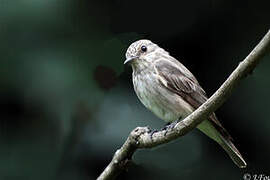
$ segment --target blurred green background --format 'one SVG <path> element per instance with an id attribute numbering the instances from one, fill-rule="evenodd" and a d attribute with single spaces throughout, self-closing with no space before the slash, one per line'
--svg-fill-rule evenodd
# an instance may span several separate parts
<path id="1" fill-rule="evenodd" d="M 97 1 L 75 0 L 0 0 L 0 180 L 46 180 L 57 179 L 74 180 L 95 179 L 109 163 L 115 150 L 121 146 L 131 130 L 138 126 L 149 126 L 153 128 L 163 128 L 164 123 L 143 107 L 134 93 L 131 78 L 131 68 L 123 66 L 125 52 L 130 43 L 141 38 L 150 39 L 168 51 L 191 70 L 209 95 L 215 91 L 238 64 L 253 48 L 269 29 L 270 21 L 269 1 L 229 1 L 224 0 L 154 1 L 101 0 Z M 218 145 L 196 130 L 175 141 L 151 150 L 140 150 L 135 153 L 133 162 L 128 172 L 124 172 L 116 179 L 201 179 L 240 180 L 245 173 L 270 175 L 270 123 L 268 114 L 270 105 L 270 55 L 268 54 L 255 70 L 253 74 L 243 81 L 226 103 L 217 112 L 219 119 L 234 138 L 237 146 L 248 163 L 248 168 L 243 170 L 237 168 L 226 154 Z"/>

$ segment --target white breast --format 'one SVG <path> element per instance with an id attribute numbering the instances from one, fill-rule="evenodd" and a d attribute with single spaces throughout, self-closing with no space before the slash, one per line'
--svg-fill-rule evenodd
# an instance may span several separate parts
<path id="1" fill-rule="evenodd" d="M 193 111 L 193 108 L 187 103 L 178 95 L 168 90 L 164 87 L 159 84 L 161 83 L 157 81 L 157 76 L 154 74 L 150 72 L 143 72 L 145 73 L 136 74 L 136 76 L 135 77 L 133 72 L 133 82 L 135 91 L 138 97 L 143 104 L 151 111 L 157 116 L 167 122 L 176 121 L 174 120 L 182 119 L 188 115 Z"/>

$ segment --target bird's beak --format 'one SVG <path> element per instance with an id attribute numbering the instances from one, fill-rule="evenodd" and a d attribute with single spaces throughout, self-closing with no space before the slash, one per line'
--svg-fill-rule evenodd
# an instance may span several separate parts
<path id="1" fill-rule="evenodd" d="M 139 57 L 138 56 L 134 56 L 130 58 L 129 58 L 124 61 L 124 64 L 128 64 L 135 59 Z"/>

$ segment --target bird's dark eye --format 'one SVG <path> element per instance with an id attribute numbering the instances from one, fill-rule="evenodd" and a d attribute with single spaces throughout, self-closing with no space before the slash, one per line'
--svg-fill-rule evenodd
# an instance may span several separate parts
<path id="1" fill-rule="evenodd" d="M 142 47 L 141 45 L 141 50 L 142 52 L 146 52 L 147 51 L 147 47 L 143 45 Z"/>

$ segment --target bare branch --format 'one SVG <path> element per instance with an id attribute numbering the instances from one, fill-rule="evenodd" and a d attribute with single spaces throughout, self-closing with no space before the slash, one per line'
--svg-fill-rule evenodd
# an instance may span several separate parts
<path id="1" fill-rule="evenodd" d="M 262 58 L 268 51 L 270 46 L 270 29 L 268 32 L 256 47 L 252 51 L 238 66 L 231 74 L 228 78 L 216 92 L 203 104 L 196 110 L 191 114 L 183 120 L 178 123 L 173 129 L 168 131 L 165 136 L 165 130 L 153 134 L 152 139 L 150 133 L 150 129 L 147 127 L 138 127 L 133 130 L 121 148 L 117 150 L 113 157 L 112 161 L 109 164 L 97 179 L 102 180 L 114 179 L 127 165 L 135 151 L 140 148 L 150 148 L 166 143 L 186 134 L 193 129 L 224 103 L 236 86 L 240 81 L 254 70 L 256 66 Z"/>

